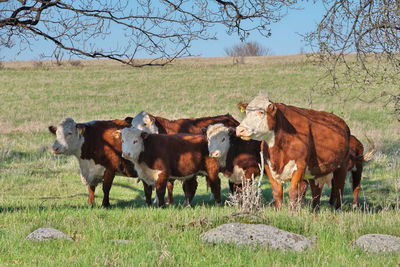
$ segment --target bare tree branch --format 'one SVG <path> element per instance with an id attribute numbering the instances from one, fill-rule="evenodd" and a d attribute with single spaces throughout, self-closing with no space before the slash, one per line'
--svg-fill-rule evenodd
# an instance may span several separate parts
<path id="1" fill-rule="evenodd" d="M 243 41 L 253 31 L 258 31 L 266 36 L 271 35 L 268 25 L 279 21 L 286 13 L 288 8 L 294 7 L 295 1 L 284 0 L 272 1 L 264 1 L 256 0 L 250 1 L 238 0 L 234 1 L 174 0 L 138 0 L 134 1 L 124 0 L 113 1 L 107 0 L 28 0 L 24 1 L 0 1 L 0 47 L 12 47 L 19 45 L 21 50 L 29 48 L 34 41 L 42 38 L 54 44 L 54 49 L 61 49 L 70 54 L 92 58 L 107 58 L 126 64 L 134 66 L 155 65 L 164 65 L 179 57 L 190 56 L 191 43 L 196 40 L 208 40 L 217 38 L 212 27 L 219 24 L 225 25 L 228 33 L 236 32 Z M 151 59 L 144 63 L 137 64 L 137 55 L 146 55 Z"/>

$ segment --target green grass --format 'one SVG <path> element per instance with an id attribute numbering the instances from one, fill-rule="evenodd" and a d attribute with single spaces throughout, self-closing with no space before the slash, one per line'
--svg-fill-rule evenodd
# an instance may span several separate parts
<path id="1" fill-rule="evenodd" d="M 246 64 L 232 65 L 227 61 L 216 59 L 205 62 L 185 61 L 166 67 L 136 69 L 113 64 L 85 62 L 79 67 L 66 66 L 41 68 L 7 65 L 0 72 L 0 189 L 0 265 L 47 266 L 65 265 L 94 266 L 210 266 L 395 266 L 400 264 L 400 256 L 391 254 L 380 255 L 368 254 L 352 246 L 352 242 L 365 233 L 379 233 L 400 236 L 400 128 L 389 108 L 383 108 L 381 102 L 364 103 L 356 100 L 343 104 L 341 95 L 326 96 L 310 90 L 321 73 L 317 67 L 297 57 L 267 57 L 249 60 Z M 273 101 L 335 112 L 347 121 L 353 133 L 368 147 L 364 133 L 373 139 L 378 150 L 374 160 L 364 167 L 359 210 L 351 210 L 352 195 L 350 185 L 347 181 L 342 213 L 334 213 L 328 205 L 330 189 L 325 187 L 320 214 L 316 215 L 310 211 L 310 192 L 305 206 L 300 212 L 290 212 L 285 204 L 283 210 L 275 211 L 272 205 L 271 188 L 268 181 L 263 181 L 264 212 L 260 216 L 259 222 L 267 224 L 311 238 L 318 236 L 316 247 L 301 253 L 285 253 L 266 249 L 204 244 L 199 238 L 200 234 L 223 223 L 236 222 L 255 223 L 249 219 L 232 216 L 233 208 L 215 206 L 209 198 L 204 179 L 200 178 L 193 209 L 182 208 L 183 194 L 180 182 L 176 183 L 174 196 L 177 203 L 165 209 L 149 208 L 145 206 L 143 187 L 134 179 L 116 176 L 110 195 L 111 209 L 100 208 L 102 196 L 101 185 L 96 190 L 96 205 L 93 209 L 87 205 L 87 190 L 80 180 L 76 158 L 52 155 L 48 149 L 55 139 L 46 128 L 51 124 L 57 124 L 63 117 L 71 117 L 80 122 L 98 119 L 112 119 L 135 115 L 142 110 L 169 118 L 209 116 L 230 113 L 240 120 L 241 116 L 236 107 L 237 102 L 251 100 L 260 90 L 268 92 Z M 41 243 L 25 240 L 26 236 L 38 227 L 54 227 L 71 236 L 76 242 L 54 241 Z M 384 89 L 376 87 L 363 96 L 370 99 Z M 399 85 L 393 84 L 383 90 L 395 92 Z M 223 194 L 227 195 L 227 180 L 222 178 Z M 116 244 L 113 240 L 132 240 L 126 244 Z M 352 89 L 351 94 L 356 95 L 358 89 Z"/>

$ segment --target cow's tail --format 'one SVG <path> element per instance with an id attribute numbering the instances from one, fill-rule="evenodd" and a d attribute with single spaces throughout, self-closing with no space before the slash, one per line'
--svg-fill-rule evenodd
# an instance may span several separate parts
<path id="1" fill-rule="evenodd" d="M 363 161 L 366 162 L 370 161 L 373 157 L 373 155 L 374 155 L 376 151 L 375 146 L 373 141 L 365 135 L 366 138 L 369 144 L 369 149 L 362 157 Z"/>

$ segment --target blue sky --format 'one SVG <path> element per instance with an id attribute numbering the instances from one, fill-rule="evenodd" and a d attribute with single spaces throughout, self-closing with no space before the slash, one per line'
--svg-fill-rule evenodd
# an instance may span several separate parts
<path id="1" fill-rule="evenodd" d="M 322 17 L 324 13 L 324 9 L 322 5 L 319 1 L 314 4 L 311 2 L 301 3 L 305 8 L 301 10 L 290 10 L 287 16 L 278 23 L 271 25 L 271 37 L 266 38 L 255 32 L 251 34 L 247 41 L 257 41 L 266 48 L 270 49 L 272 55 L 284 55 L 299 54 L 301 47 L 305 51 L 309 51 L 299 34 L 303 34 L 314 29 L 316 24 Z M 216 28 L 218 40 L 199 41 L 195 41 L 192 45 L 191 51 L 193 55 L 198 55 L 204 57 L 218 57 L 225 56 L 224 48 L 240 43 L 239 37 L 236 34 L 228 35 L 222 27 Z M 17 55 L 18 44 L 14 49 L 4 49 L 0 50 L 0 59 L 8 61 L 17 60 L 39 60 L 41 54 L 45 53 L 49 54 L 53 49 L 51 45 L 42 40 L 37 42 L 31 47 L 32 51 L 27 50 Z"/>

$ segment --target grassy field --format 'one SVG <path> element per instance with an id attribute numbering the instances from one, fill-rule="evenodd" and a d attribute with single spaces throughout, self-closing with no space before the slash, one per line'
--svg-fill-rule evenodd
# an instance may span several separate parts
<path id="1" fill-rule="evenodd" d="M 4 63 L 4 68 L 0 70 L 0 234 L 0 265 L 81 266 L 156 266 L 391 266 L 400 265 L 400 255 L 378 255 L 368 254 L 352 246 L 352 242 L 365 233 L 379 233 L 400 236 L 400 126 L 389 108 L 384 108 L 382 102 L 365 103 L 349 99 L 361 92 L 362 88 L 344 88 L 349 95 L 344 100 L 342 95 L 325 96 L 311 90 L 321 73 L 317 67 L 309 63 L 301 56 L 251 58 L 245 59 L 245 64 L 233 65 L 229 58 L 179 60 L 171 66 L 135 69 L 104 61 L 84 61 L 78 66 L 65 65 L 60 67 L 34 62 L 20 62 Z M 199 237 L 201 233 L 227 222 L 255 222 L 248 218 L 233 216 L 234 208 L 214 206 L 202 178 L 191 209 L 182 207 L 183 195 L 180 183 L 176 183 L 175 196 L 176 204 L 165 209 L 145 207 L 143 188 L 133 178 L 116 177 L 110 193 L 111 209 L 101 209 L 102 190 L 100 185 L 96 193 L 96 206 L 92 208 L 87 205 L 87 190 L 80 180 L 77 160 L 72 157 L 52 155 L 49 149 L 55 138 L 46 130 L 49 125 L 56 124 L 64 117 L 72 117 L 78 122 L 100 119 L 112 119 L 135 115 L 142 110 L 169 118 L 209 116 L 230 113 L 240 121 L 241 117 L 235 103 L 251 100 L 260 91 L 268 92 L 272 101 L 333 112 L 347 121 L 353 133 L 368 147 L 364 133 L 375 141 L 377 152 L 373 160 L 365 166 L 360 195 L 360 209 L 350 209 L 352 198 L 350 183 L 346 183 L 343 213 L 334 213 L 328 205 L 329 188 L 325 188 L 320 214 L 314 215 L 308 205 L 298 212 L 290 212 L 286 207 L 279 212 L 273 209 L 271 188 L 268 181 L 263 182 L 264 211 L 257 221 L 318 240 L 314 248 L 302 253 L 284 253 L 263 248 L 253 249 L 223 245 L 204 244 Z M 61 230 L 73 238 L 76 242 L 56 241 L 40 243 L 25 240 L 26 236 L 38 227 L 51 227 Z M 362 96 L 369 100 L 384 89 L 377 87 Z M 394 93 L 399 88 L 399 84 L 393 84 L 383 90 Z M 226 178 L 222 178 L 224 200 L 228 191 Z M 121 245 L 114 240 L 131 240 Z M 310 202 L 309 192 L 306 205 Z"/>

